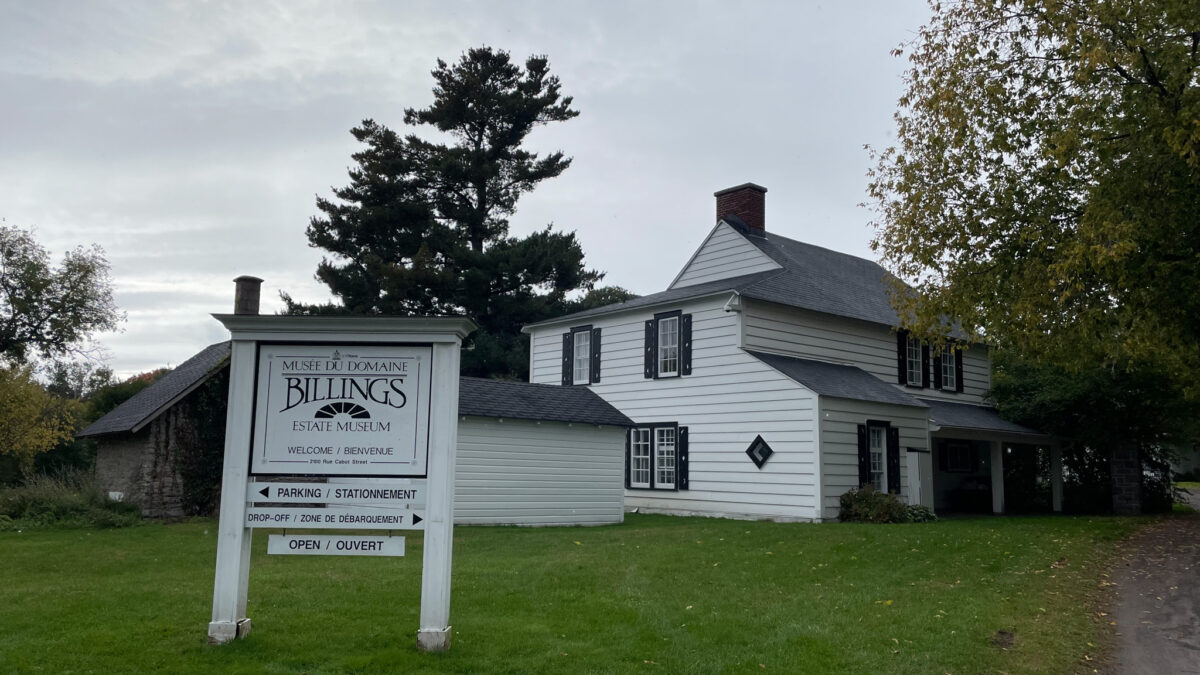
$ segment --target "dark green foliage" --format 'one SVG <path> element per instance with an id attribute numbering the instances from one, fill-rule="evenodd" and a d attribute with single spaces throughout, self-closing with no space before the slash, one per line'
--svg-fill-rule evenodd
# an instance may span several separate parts
<path id="1" fill-rule="evenodd" d="M 1031 513 L 1052 513 L 1052 500 L 1050 480 L 1050 457 L 1048 448 L 1035 446 L 1014 444 L 1014 451 L 1003 456 L 1004 490 L 1004 509 L 1006 513 L 1014 514 Z"/>
<path id="2" fill-rule="evenodd" d="M 177 456 L 177 467 L 181 481 L 181 502 L 185 515 L 211 515 L 216 512 L 219 501 L 223 462 L 229 369 L 223 366 L 220 371 L 187 397 L 188 425 L 178 436 L 180 447 Z"/>
<path id="3" fill-rule="evenodd" d="M 938 519 L 932 509 L 923 505 L 914 504 L 906 506 L 906 513 L 905 522 L 916 523 L 934 522 Z"/>
<path id="4" fill-rule="evenodd" d="M 66 253 L 58 266 L 52 265 L 48 252 L 34 239 L 31 231 L 7 225 L 0 221 L 0 301 L 0 356 L 18 362 L 33 354 L 56 356 L 79 351 L 92 333 L 116 328 L 123 316 L 117 309 L 113 299 L 108 263 L 100 247 L 79 247 Z"/>
<path id="5" fill-rule="evenodd" d="M 872 485 L 865 485 L 858 489 L 852 489 L 842 494 L 840 498 L 839 520 L 846 522 L 887 523 L 899 523 L 908 522 L 908 508 L 896 495 L 877 491 Z"/>
<path id="6" fill-rule="evenodd" d="M 1114 449 L 1138 447 L 1143 463 L 1143 506 L 1155 513 L 1170 509 L 1171 499 L 1166 466 L 1171 446 L 1195 443 L 1200 410 L 1152 364 L 1142 364 L 1128 371 L 1099 367 L 1075 372 L 1059 366 L 1019 359 L 1010 354 L 997 353 L 991 396 L 1002 416 L 1062 438 L 1073 439 L 1074 443 L 1064 448 L 1064 510 L 1071 512 L 1107 512 L 1111 507 L 1109 460 Z"/>
<path id="7" fill-rule="evenodd" d="M 100 528 L 124 527 L 136 524 L 142 519 L 137 505 L 112 501 L 99 489 L 89 475 L 76 472 L 53 475 L 38 474 L 28 479 L 23 486 L 0 490 L 0 530 L 10 530 L 61 527 Z"/>
<path id="8" fill-rule="evenodd" d="M 565 170 L 572 161 L 558 151 L 541 158 L 521 147 L 535 127 L 576 117 L 571 97 L 561 95 L 558 78 L 549 74 L 546 57 L 529 57 L 523 68 L 511 61 L 508 53 L 485 47 L 468 50 L 454 65 L 440 60 L 434 72 L 434 100 L 430 108 L 405 110 L 404 124 L 415 127 L 428 126 L 449 137 L 450 143 L 435 142 L 411 133 L 405 137 L 370 119 L 351 132 L 366 147 L 354 155 L 349 186 L 334 190 L 334 199 L 317 198 L 320 215 L 313 217 L 306 232 L 311 245 L 332 254 L 320 263 L 316 275 L 336 297 L 335 304 L 307 305 L 282 296 L 290 314 L 467 315 L 480 326 L 472 338 L 473 349 L 463 353 L 462 373 L 466 375 L 524 378 L 528 367 L 528 344 L 519 327 L 566 312 L 573 306 L 567 295 L 591 288 L 604 275 L 584 267 L 584 254 L 573 233 L 554 232 L 549 226 L 524 238 L 509 236 L 509 219 L 522 195 Z"/>

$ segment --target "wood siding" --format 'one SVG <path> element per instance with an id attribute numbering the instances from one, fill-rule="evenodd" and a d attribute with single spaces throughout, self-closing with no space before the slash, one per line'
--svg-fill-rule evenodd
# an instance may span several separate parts
<path id="1" fill-rule="evenodd" d="M 623 502 L 625 429 L 615 427 L 472 417 L 464 417 L 459 420 L 455 486 L 455 522 L 459 524 L 511 524 L 533 526 L 619 523 L 623 521 Z"/>
<path id="2" fill-rule="evenodd" d="M 684 287 L 774 269 L 780 269 L 780 265 L 747 240 L 744 236 L 728 225 L 722 222 L 715 227 L 669 288 Z"/>
<path id="3" fill-rule="evenodd" d="M 990 387 L 990 364 L 987 346 L 975 345 L 963 349 L 964 375 L 964 389 L 962 393 L 931 388 L 906 387 L 898 384 L 896 334 L 891 328 L 883 325 L 747 299 L 743 301 L 743 344 L 748 349 L 782 354 L 855 366 L 914 396 L 971 404 L 984 404 L 984 394 Z"/>
<path id="4" fill-rule="evenodd" d="M 822 477 L 823 518 L 837 519 L 840 496 L 848 490 L 858 487 L 859 471 L 857 426 L 871 420 L 888 422 L 900 430 L 900 464 L 901 496 L 907 502 L 909 494 L 908 462 L 912 459 L 906 448 L 928 449 L 928 409 L 827 397 L 823 396 L 820 400 L 821 473 Z"/>
<path id="5" fill-rule="evenodd" d="M 690 429 L 690 489 L 680 491 L 626 490 L 626 507 L 670 512 L 802 520 L 817 517 L 817 476 L 815 414 L 816 395 L 739 349 L 740 329 L 739 314 L 722 311 L 728 295 L 719 296 L 589 319 L 593 325 L 602 329 L 602 379 L 590 388 L 636 422 L 675 422 Z M 643 376 L 644 322 L 665 309 L 679 309 L 693 316 L 692 374 L 681 378 L 647 379 Z M 561 383 L 561 335 L 569 326 L 535 329 L 531 335 L 532 382 L 552 384 Z M 744 451 L 760 433 L 776 453 L 759 470 Z"/>

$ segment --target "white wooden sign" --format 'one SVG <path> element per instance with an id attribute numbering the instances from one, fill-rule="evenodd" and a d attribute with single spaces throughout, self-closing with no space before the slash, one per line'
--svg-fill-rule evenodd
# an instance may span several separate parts
<path id="1" fill-rule="evenodd" d="M 405 538 L 401 536 L 335 535 L 314 535 L 272 534 L 268 540 L 268 553 L 279 555 L 326 555 L 349 556 L 405 556 Z"/>
<path id="2" fill-rule="evenodd" d="M 322 508 L 284 507 L 251 507 L 246 510 L 245 527 L 251 528 L 357 529 L 425 529 L 425 514 L 421 512 L 398 509 L 345 506 L 333 506 Z"/>
<path id="3" fill-rule="evenodd" d="M 453 503 L 461 340 L 477 326 L 461 317 L 263 316 L 252 314 L 215 315 L 231 332 L 231 354 L 222 485 L 209 643 L 222 644 L 246 635 L 252 627 L 246 611 L 254 528 L 423 530 L 421 600 L 417 647 L 425 652 L 450 649 L 450 598 L 453 540 Z M 271 552 L 372 555 L 401 555 L 402 537 L 289 533 L 269 540 Z M 329 480 L 284 484 L 282 480 L 255 482 L 254 476 L 322 476 Z"/>
<path id="4" fill-rule="evenodd" d="M 301 483 L 279 482 L 250 482 L 247 493 L 247 501 L 260 503 L 341 504 L 374 505 L 396 508 L 424 507 L 427 499 L 427 487 L 425 479 L 418 479 L 404 482 L 365 481 L 352 483 Z"/>
<path id="5" fill-rule="evenodd" d="M 265 344 L 259 345 L 251 474 L 278 474 L 362 476 L 425 476 L 427 472 L 432 347 L 423 346 Z"/>

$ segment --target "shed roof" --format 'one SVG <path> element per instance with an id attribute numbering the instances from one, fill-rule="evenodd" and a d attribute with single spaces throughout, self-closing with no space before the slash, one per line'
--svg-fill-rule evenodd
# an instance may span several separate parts
<path id="1" fill-rule="evenodd" d="M 459 414 L 490 417 L 620 426 L 633 426 L 634 422 L 587 387 L 538 384 L 467 377 L 462 377 L 460 381 L 459 402 Z"/>
<path id="2" fill-rule="evenodd" d="M 928 407 L 925 403 L 857 367 L 794 357 L 745 350 L 752 356 L 820 395 L 833 397 L 923 408 Z"/>
<path id="3" fill-rule="evenodd" d="M 460 381 L 459 414 L 476 416 L 621 426 L 632 426 L 632 421 L 586 387 L 565 387 L 464 377 Z M 139 431 L 227 364 L 230 352 L 230 343 L 226 341 L 209 346 L 148 387 L 118 406 L 77 435 L 81 437 Z"/>
<path id="4" fill-rule="evenodd" d="M 920 399 L 930 407 L 930 416 L 933 423 L 943 428 L 982 430 L 1027 435 L 1046 435 L 1041 432 L 1004 419 L 999 414 L 997 410 L 990 407 L 928 399 Z"/>

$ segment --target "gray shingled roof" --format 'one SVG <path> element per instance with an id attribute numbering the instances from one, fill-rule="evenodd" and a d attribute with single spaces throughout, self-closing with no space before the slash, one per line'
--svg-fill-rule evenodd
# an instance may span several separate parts
<path id="1" fill-rule="evenodd" d="M 740 290 L 743 296 L 835 315 L 849 317 L 892 326 L 898 325 L 898 316 L 890 303 L 890 291 L 895 278 L 875 262 L 767 232 L 760 236 L 748 235 L 744 237 L 783 267 L 781 273 L 751 284 Z"/>
<path id="2" fill-rule="evenodd" d="M 589 389 L 581 386 L 563 386 L 462 377 L 460 381 L 459 414 L 477 416 L 622 426 L 633 426 L 634 422 Z"/>
<path id="3" fill-rule="evenodd" d="M 1001 418 L 997 410 L 990 407 L 928 399 L 920 399 L 930 407 L 930 417 L 934 423 L 944 428 L 974 429 L 1031 435 L 1046 435 L 1041 432 Z"/>
<path id="4" fill-rule="evenodd" d="M 681 287 L 537 323 L 533 326 L 606 314 L 634 308 L 698 297 L 723 291 L 735 291 L 747 297 L 829 314 L 854 318 L 891 326 L 898 326 L 898 316 L 889 302 L 893 276 L 873 261 L 793 240 L 770 232 L 752 235 L 746 233 L 745 225 L 733 216 L 724 220 L 743 234 L 746 239 L 778 263 L 783 268 L 690 286 Z"/>
<path id="5" fill-rule="evenodd" d="M 459 413 L 465 415 L 622 426 L 633 426 L 632 421 L 586 387 L 565 387 L 464 377 L 460 381 Z M 220 368 L 227 364 L 230 351 L 230 342 L 223 342 L 209 346 L 151 385 L 126 401 L 78 434 L 79 437 L 138 431 L 176 402 L 198 387 Z"/>
<path id="6" fill-rule="evenodd" d="M 870 374 L 856 367 L 794 357 L 783 356 L 746 350 L 752 356 L 820 395 L 841 398 L 915 407 L 927 407 L 925 403 Z"/>
<path id="7" fill-rule="evenodd" d="M 525 326 L 529 327 L 558 322 L 568 319 L 572 321 L 615 312 L 700 297 L 725 291 L 736 291 L 781 273 L 778 269 L 741 276 L 718 280 L 690 286 L 676 288 L 631 299 L 627 301 L 611 304 L 562 316 Z"/>
<path id="8" fill-rule="evenodd" d="M 176 402 L 195 389 L 228 361 L 231 344 L 227 341 L 211 345 L 192 357 L 158 380 L 118 406 L 79 433 L 79 437 L 126 432 L 135 432 L 139 430 Z"/>

